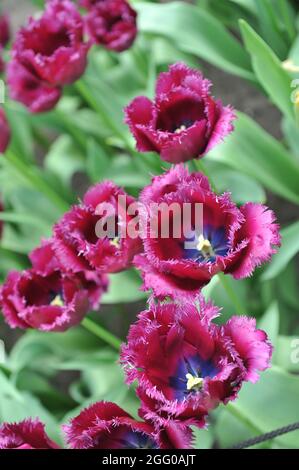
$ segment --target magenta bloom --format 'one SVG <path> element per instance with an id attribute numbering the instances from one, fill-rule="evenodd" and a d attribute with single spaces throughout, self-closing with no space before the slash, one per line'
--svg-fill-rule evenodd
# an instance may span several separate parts
<path id="1" fill-rule="evenodd" d="M 101 2 L 107 1 L 105 0 L 80 0 L 79 3 L 83 8 L 89 9 L 96 5 L 97 4 Z"/>
<path id="2" fill-rule="evenodd" d="M 8 16 L 4 14 L 3 14 L 1 15 L 0 16 L 0 46 L 5 47 L 9 41 L 10 39 L 10 28 Z"/>
<path id="3" fill-rule="evenodd" d="M 59 99 L 61 86 L 72 83 L 82 75 L 86 67 L 89 44 L 83 42 L 83 20 L 74 4 L 68 0 L 53 0 L 48 2 L 43 16 L 37 20 L 31 18 L 27 26 L 19 31 L 13 47 L 13 58 L 8 70 L 8 80 L 12 98 L 21 102 L 34 112 L 38 112 L 51 109 Z"/>
<path id="4" fill-rule="evenodd" d="M 258 371 L 265 370 L 269 365 L 272 349 L 265 333 L 256 329 L 255 319 L 243 317 L 234 317 L 223 327 L 211 322 L 219 313 L 218 309 L 200 299 L 199 308 L 193 303 L 173 303 L 155 304 L 151 301 L 149 310 L 141 313 L 137 322 L 130 329 L 127 346 L 122 349 L 122 362 L 125 367 L 128 382 L 138 381 L 138 394 L 142 402 L 140 413 L 145 419 L 152 420 L 162 426 L 170 419 L 188 425 L 204 426 L 207 413 L 221 402 L 225 403 L 236 398 L 243 381 L 256 381 Z"/>
<path id="5" fill-rule="evenodd" d="M 107 289 L 107 281 L 105 277 L 93 276 L 89 273 L 70 274 L 61 270 L 52 250 L 51 242 L 45 242 L 42 246 L 32 252 L 31 257 L 33 268 L 22 272 L 11 271 L 1 289 L 0 301 L 4 317 L 8 324 L 13 328 L 18 327 L 23 329 L 32 328 L 44 331 L 54 331 L 61 332 L 81 322 L 82 318 L 88 313 L 89 309 L 98 305 L 101 295 Z"/>
<path id="6" fill-rule="evenodd" d="M 9 124 L 7 120 L 6 115 L 3 109 L 1 107 L 0 109 L 0 153 L 4 153 L 6 150 L 9 144 L 11 136 L 11 132 Z"/>
<path id="7" fill-rule="evenodd" d="M 89 12 L 86 17 L 86 27 L 92 42 L 99 44 L 110 50 L 121 52 L 130 48 L 136 38 L 137 32 L 137 26 L 136 21 L 137 13 L 129 4 L 126 0 L 102 0 L 104 1 L 90 2 L 91 1 L 86 2 L 86 6 L 89 8 Z"/>
<path id="8" fill-rule="evenodd" d="M 215 101 L 211 96 L 209 90 L 211 83 L 202 76 L 200 72 L 189 68 L 180 62 L 169 68 L 168 72 L 160 74 L 156 87 L 156 95 L 154 103 L 144 96 L 136 97 L 126 109 L 126 121 L 136 141 L 137 149 L 142 152 L 153 151 L 159 153 L 162 159 L 171 163 L 178 163 L 193 159 L 202 157 L 233 130 L 234 113 L 231 107 L 224 107 L 220 101 Z"/>
<path id="9" fill-rule="evenodd" d="M 142 246 L 139 237 L 132 238 L 127 231 L 130 223 L 134 221 L 135 214 L 131 215 L 128 212 L 128 207 L 135 202 L 134 198 L 128 195 L 111 181 L 94 185 L 85 195 L 82 204 L 75 206 L 59 221 L 54 230 L 54 246 L 56 254 L 63 266 L 67 269 L 76 272 L 84 270 L 89 271 L 95 270 L 106 273 L 113 273 L 121 271 L 129 267 L 136 253 L 140 253 Z"/>
<path id="10" fill-rule="evenodd" d="M 83 410 L 78 416 L 71 420 L 70 424 L 63 427 L 67 436 L 67 440 L 71 448 L 78 449 L 167 449 L 180 448 L 176 445 L 181 445 L 183 441 L 179 435 L 180 430 L 172 428 L 171 423 L 168 428 L 158 433 L 151 423 L 137 421 L 133 418 L 125 411 L 115 404 L 110 402 L 98 402 Z"/>
<path id="11" fill-rule="evenodd" d="M 10 423 L 5 423 L 0 426 L 0 449 L 57 449 L 60 447 L 48 437 L 45 431 L 45 425 L 37 419 L 27 419 L 21 422 L 9 424 Z"/>
<path id="12" fill-rule="evenodd" d="M 147 210 L 140 211 L 141 222 L 145 228 L 143 237 L 144 254 L 135 257 L 135 263 L 143 272 L 145 290 L 152 289 L 157 297 L 173 296 L 193 296 L 219 272 L 230 273 L 236 280 L 250 276 L 256 267 L 269 260 L 280 243 L 280 236 L 273 212 L 263 205 L 248 203 L 239 208 L 232 202 L 229 194 L 217 195 L 211 190 L 207 178 L 199 173 L 189 174 L 182 164 L 170 170 L 163 175 L 154 178 L 151 185 L 143 190 L 140 199 Z M 166 226 L 172 227 L 174 224 L 180 230 L 176 233 L 163 234 L 162 228 Z M 179 210 L 179 217 L 170 212 L 169 208 L 174 203 Z M 199 206 L 202 207 L 203 216 L 201 221 L 195 221 Z M 156 219 L 157 229 L 153 237 L 151 226 Z M 154 203 L 160 205 L 160 213 L 156 215 Z"/>
<path id="13" fill-rule="evenodd" d="M 51 110 L 58 102 L 61 96 L 61 87 L 54 87 L 41 80 L 26 67 L 17 60 L 13 59 L 7 66 L 7 78 L 9 86 L 10 97 L 14 100 L 22 103 L 33 113 L 45 112 Z"/>

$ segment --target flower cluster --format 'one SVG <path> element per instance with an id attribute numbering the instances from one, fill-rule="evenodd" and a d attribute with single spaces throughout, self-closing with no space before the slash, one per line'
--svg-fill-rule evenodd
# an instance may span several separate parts
<path id="1" fill-rule="evenodd" d="M 68 446 L 72 449 L 168 449 L 185 448 L 189 437 L 181 433 L 179 428 L 174 427 L 171 423 L 158 433 L 150 422 L 136 420 L 116 404 L 109 402 L 98 402 L 85 409 L 67 425 L 63 427 Z M 59 449 L 58 445 L 50 439 L 45 432 L 45 427 L 39 420 L 28 419 L 18 423 L 9 424 L 5 422 L 0 428 L 0 449 Z"/>
<path id="2" fill-rule="evenodd" d="M 11 98 L 22 103 L 33 113 L 49 111 L 56 105 L 61 96 L 63 87 L 76 81 L 86 70 L 88 52 L 92 43 L 101 44 L 106 48 L 119 52 L 123 51 L 131 46 L 137 34 L 136 21 L 136 13 L 125 0 L 102 0 L 98 2 L 83 2 L 90 12 L 83 18 L 74 3 L 69 0 L 50 0 L 47 4 L 42 16 L 37 19 L 31 18 L 26 26 L 19 31 L 13 45 L 12 58 L 8 66 L 7 76 Z M 84 36 L 86 29 L 91 39 L 85 43 Z M 3 42 L 6 38 L 3 30 Z"/>
<path id="3" fill-rule="evenodd" d="M 114 211 L 109 213 L 109 217 L 113 218 L 116 228 L 124 225 L 129 217 L 126 206 L 120 209 L 116 203 L 118 196 L 126 196 L 127 204 L 134 202 L 134 198 L 125 194 L 123 190 L 111 182 L 104 182 L 89 189 L 81 203 L 71 208 L 54 227 L 52 238 L 43 242 L 41 246 L 31 252 L 30 257 L 32 268 L 22 272 L 11 271 L 1 289 L 0 301 L 5 319 L 12 328 L 34 328 L 44 331 L 63 331 L 79 323 L 91 308 L 98 309 L 102 294 L 108 289 L 108 274 L 121 271 L 130 267 L 135 255 L 142 250 L 141 240 L 127 237 L 98 238 L 95 230 L 97 224 L 101 223 L 105 224 L 107 219 L 105 210 L 101 211 L 102 205 L 109 202 Z"/>
<path id="4" fill-rule="evenodd" d="M 68 0 L 53 0 L 47 3 L 46 9 L 41 18 L 37 19 L 30 18 L 28 25 L 20 30 L 13 45 L 12 59 L 8 66 L 8 80 L 11 97 L 27 106 L 31 112 L 40 112 L 49 110 L 57 103 L 61 95 L 61 89 L 64 85 L 72 83 L 82 75 L 86 67 L 87 55 L 89 46 L 83 40 L 84 23 L 75 5 Z"/>
<path id="5" fill-rule="evenodd" d="M 31 328 L 43 331 L 63 331 L 79 323 L 91 308 L 98 308 L 102 294 L 106 291 L 108 284 L 107 276 L 83 271 L 75 274 L 69 270 L 64 270 L 54 253 L 52 240 L 47 240 L 29 255 L 32 263 L 32 268 L 21 272 L 14 271 L 10 272 L 5 283 L 2 287 L 0 297 L 3 314 L 8 324 L 13 328 L 17 327 L 24 329 Z"/>
<path id="6" fill-rule="evenodd" d="M 51 238 L 45 241 L 29 255 L 32 267 L 22 272 L 11 271 L 1 289 L 0 301 L 5 319 L 11 327 L 33 328 L 45 331 L 63 331 L 79 323 L 91 308 L 98 308 L 103 293 L 108 287 L 108 275 L 126 270 L 133 265 L 141 271 L 144 289 L 152 292 L 147 310 L 141 313 L 129 332 L 127 344 L 122 347 L 121 358 L 128 384 L 137 381 L 137 394 L 140 400 L 139 422 L 114 403 L 100 402 L 87 408 L 63 427 L 69 447 L 82 449 L 149 448 L 190 448 L 192 440 L 191 426 L 204 427 L 211 410 L 236 398 L 244 382 L 257 382 L 260 372 L 269 367 L 273 349 L 264 331 L 257 329 L 255 319 L 243 316 L 234 316 L 223 325 L 213 322 L 221 310 L 204 300 L 201 290 L 218 273 L 231 274 L 236 280 L 248 277 L 275 253 L 280 243 L 279 229 L 272 211 L 263 205 L 249 202 L 239 208 L 232 200 L 230 194 L 217 194 L 204 174 L 187 170 L 186 160 L 201 157 L 233 130 L 234 111 L 212 98 L 209 91 L 210 83 L 199 73 L 181 64 L 175 64 L 158 78 L 156 99 L 154 103 L 143 97 L 136 98 L 126 109 L 126 119 L 140 151 L 157 151 L 163 159 L 176 164 L 163 174 L 154 177 L 150 185 L 143 189 L 138 201 L 110 181 L 101 182 L 88 190 L 81 202 L 74 206 L 55 224 Z M 21 30 L 14 47 L 13 61 L 10 65 L 10 82 L 16 98 L 26 104 L 34 112 L 49 109 L 60 96 L 62 86 L 73 81 L 84 72 L 88 47 L 83 41 L 83 21 L 77 10 L 68 0 L 51 0 L 40 20 L 31 20 L 28 27 Z M 93 41 L 119 51 L 130 46 L 136 34 L 135 14 L 123 0 L 84 0 L 80 3 L 88 10 L 86 24 Z M 39 421 L 27 420 L 18 424 L 4 424 L 0 429 L 0 448 L 58 448 L 45 433 L 43 425 Z M 137 219 L 137 224 L 143 227 L 142 236 L 132 237 L 127 230 L 129 224 Z M 197 223 L 197 207 L 202 209 L 201 225 Z M 171 228 L 166 237 L 162 230 L 166 221 Z M 179 216 L 172 210 L 173 206 L 179 209 Z M 155 237 L 152 231 L 153 223 L 156 228 Z M 180 228 L 178 237 L 174 226 Z"/>

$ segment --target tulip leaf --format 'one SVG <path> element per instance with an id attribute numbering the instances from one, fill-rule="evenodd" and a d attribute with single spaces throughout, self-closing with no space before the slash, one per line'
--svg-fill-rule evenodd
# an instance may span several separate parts
<path id="1" fill-rule="evenodd" d="M 258 324 L 258 328 L 264 330 L 267 334 L 272 344 L 272 345 L 276 347 L 277 339 L 279 331 L 279 311 L 278 306 L 276 302 L 273 302 L 269 307 L 261 319 Z"/>
<path id="2" fill-rule="evenodd" d="M 273 258 L 272 262 L 262 275 L 262 280 L 266 281 L 270 280 L 274 278 L 282 272 L 290 261 L 299 251 L 299 220 L 293 224 L 285 228 L 281 231 L 282 239 L 282 245 L 279 251 Z"/>
<path id="3" fill-rule="evenodd" d="M 257 12 L 257 16 L 259 19 L 260 27 L 263 36 L 265 40 L 277 54 L 281 59 L 285 58 L 287 54 L 288 50 L 288 45 L 285 40 L 281 26 L 279 14 L 277 5 L 274 6 L 272 0 L 255 0 Z"/>
<path id="4" fill-rule="evenodd" d="M 262 373 L 260 380 L 255 384 L 245 383 L 242 388 L 238 398 L 235 402 L 230 402 L 228 406 L 223 408 L 219 414 L 216 426 L 216 432 L 217 438 L 220 443 L 221 448 L 228 448 L 242 441 L 255 437 L 260 434 L 272 431 L 279 428 L 293 423 L 299 420 L 299 410 L 296 404 L 299 391 L 299 378 L 289 374 L 274 366 L 272 369 Z M 286 446 L 289 448 L 297 448 L 299 435 L 299 431 L 294 431 L 279 437 L 271 441 L 266 441 L 258 446 L 260 448 L 269 448 L 272 446 Z"/>
<path id="5" fill-rule="evenodd" d="M 282 63 L 271 49 L 259 35 L 244 20 L 240 20 L 240 28 L 246 48 L 251 56 L 253 68 L 257 78 L 275 105 L 287 116 L 291 119 L 294 119 L 294 114 L 293 105 L 291 99 L 291 77 L 282 66 Z"/>
<path id="6" fill-rule="evenodd" d="M 71 184 L 73 175 L 77 172 L 82 171 L 85 167 L 84 157 L 75 145 L 73 140 L 69 135 L 61 134 L 52 145 L 47 155 L 46 155 L 44 164 L 46 168 L 56 174 L 62 181 L 62 182 L 68 186 Z"/>
<path id="7" fill-rule="evenodd" d="M 275 348 L 273 360 L 274 363 L 288 372 L 299 373 L 299 341 L 298 337 L 286 336 L 279 336 L 278 339 L 277 344 Z"/>
<path id="8" fill-rule="evenodd" d="M 135 5 L 139 15 L 139 27 L 141 32 L 158 35 L 168 38 L 181 51 L 192 54 L 217 66 L 228 72 L 250 80 L 255 80 L 250 68 L 250 64 L 246 53 L 236 39 L 226 31 L 220 22 L 207 12 L 202 9 L 186 3 L 173 2 L 160 5 L 141 2 Z"/>
<path id="9" fill-rule="evenodd" d="M 109 278 L 110 282 L 108 292 L 103 296 L 102 301 L 103 304 L 130 303 L 138 301 L 146 298 L 147 294 L 140 290 L 141 286 L 141 280 L 139 276 L 136 271 L 134 269 L 116 274 L 112 274 Z"/>
<path id="10" fill-rule="evenodd" d="M 223 144 L 216 147 L 210 152 L 207 158 L 211 158 L 228 165 L 251 176 L 272 192 L 279 195 L 292 202 L 299 204 L 299 164 L 284 147 L 284 146 L 275 139 L 264 130 L 249 117 L 239 112 L 237 114 L 238 118 L 235 124 L 235 131 L 229 136 L 228 136 Z"/>

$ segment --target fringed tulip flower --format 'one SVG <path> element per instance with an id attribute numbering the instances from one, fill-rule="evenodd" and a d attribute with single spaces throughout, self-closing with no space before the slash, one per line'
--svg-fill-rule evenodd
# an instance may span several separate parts
<path id="1" fill-rule="evenodd" d="M 212 321 L 219 313 L 218 309 L 200 299 L 199 304 L 183 303 L 179 304 L 173 303 L 155 304 L 151 301 L 149 310 L 140 314 L 137 323 L 131 327 L 128 338 L 128 344 L 122 349 L 122 362 L 125 366 L 128 382 L 138 381 L 138 395 L 142 402 L 140 414 L 144 419 L 151 420 L 162 426 L 170 420 L 188 425 L 204 426 L 207 413 L 220 403 L 235 399 L 243 381 L 257 381 L 258 372 L 269 367 L 272 349 L 265 333 L 256 329 L 256 320 L 244 317 L 234 317 L 224 326 L 215 325 Z"/>
<path id="2" fill-rule="evenodd" d="M 6 150 L 9 144 L 11 136 L 11 132 L 9 124 L 4 111 L 1 107 L 0 109 L 0 153 L 4 153 Z"/>
<path id="3" fill-rule="evenodd" d="M 57 449 L 60 447 L 48 437 L 45 431 L 45 425 L 37 419 L 27 419 L 18 423 L 5 423 L 0 426 L 0 449 Z"/>
<path id="4" fill-rule="evenodd" d="M 84 8 L 89 9 L 96 5 L 97 4 L 106 0 L 79 0 L 79 4 Z"/>
<path id="5" fill-rule="evenodd" d="M 1 14 L 0 17 L 0 46 L 5 47 L 9 41 L 10 39 L 10 30 L 9 19 L 7 15 L 5 14 Z"/>
<path id="6" fill-rule="evenodd" d="M 212 148 L 223 140 L 233 129 L 234 112 L 230 106 L 224 107 L 220 101 L 215 101 L 209 91 L 211 83 L 203 77 L 199 71 L 189 68 L 182 63 L 177 63 L 169 68 L 168 72 L 160 74 L 156 87 L 156 96 L 154 102 L 143 96 L 135 98 L 126 109 L 126 121 L 136 141 L 137 149 L 142 152 L 153 151 L 159 153 L 162 159 L 171 163 L 178 163 L 197 158 L 201 158 Z"/>
<path id="7" fill-rule="evenodd" d="M 129 231 L 130 224 L 134 222 L 135 214 L 129 214 L 128 207 L 135 202 L 134 198 L 128 195 L 120 188 L 110 181 L 107 181 L 96 185 L 87 192 L 83 199 L 83 203 L 74 207 L 59 221 L 54 230 L 54 246 L 56 254 L 61 264 L 67 269 L 77 272 L 82 270 L 109 273 L 119 272 L 130 267 L 134 256 L 142 251 L 141 241 L 137 232 L 131 237 Z"/>
<path id="8" fill-rule="evenodd" d="M 19 31 L 13 47 L 12 61 L 8 68 L 8 81 L 12 98 L 23 103 L 33 112 L 39 112 L 48 110 L 54 107 L 60 96 L 62 85 L 71 84 L 81 76 L 85 70 L 89 45 L 83 42 L 83 20 L 74 4 L 68 0 L 53 0 L 48 2 L 44 13 L 40 19 L 30 19 L 28 25 Z"/>
<path id="9" fill-rule="evenodd" d="M 211 190 L 207 178 L 199 173 L 189 174 L 187 169 L 182 165 L 173 168 L 163 175 L 154 178 L 151 185 L 143 190 L 140 199 L 145 209 L 140 212 L 140 218 L 145 229 L 143 234 L 144 254 L 135 257 L 135 263 L 143 272 L 145 290 L 152 289 L 156 296 L 163 298 L 167 296 L 176 297 L 183 296 L 194 297 L 202 287 L 208 283 L 214 275 L 220 272 L 228 273 L 237 279 L 245 278 L 252 274 L 256 267 L 269 260 L 280 243 L 280 236 L 273 212 L 263 205 L 248 203 L 238 208 L 232 201 L 229 194 L 217 195 Z M 169 210 L 174 204 L 179 211 L 179 215 Z M 168 233 L 162 233 L 165 226 L 170 228 Z M 155 222 L 157 229 L 153 232 L 152 227 Z M 175 225 L 177 233 L 171 231 Z"/>
<path id="10" fill-rule="evenodd" d="M 107 282 L 106 278 L 82 272 L 75 274 L 61 271 L 60 266 L 55 258 L 50 242 L 46 242 L 43 246 L 33 251 L 31 255 L 33 268 L 22 272 L 13 271 L 9 273 L 5 283 L 1 289 L 0 302 L 5 320 L 13 328 L 17 327 L 24 329 L 31 328 L 43 331 L 51 331 L 62 332 L 79 323 L 91 308 L 98 305 L 101 295 L 107 289 Z"/>
<path id="11" fill-rule="evenodd" d="M 45 112 L 50 110 L 55 107 L 61 96 L 61 88 L 50 85 L 43 81 L 18 61 L 13 59 L 7 66 L 7 77 L 9 88 L 10 97 L 14 100 L 20 102 L 25 106 L 33 113 Z"/>
<path id="12" fill-rule="evenodd" d="M 125 411 L 115 404 L 110 402 L 98 402 L 83 410 L 78 416 L 71 420 L 69 425 L 64 426 L 64 430 L 66 434 L 68 443 L 72 449 L 163 449 L 185 448 L 186 442 L 180 433 L 180 428 L 174 429 L 170 422 L 169 426 L 159 432 L 156 431 L 153 425 L 148 422 L 143 422 L 137 421 L 133 418 Z"/>
<path id="13" fill-rule="evenodd" d="M 136 38 L 137 32 L 136 18 L 137 16 L 136 12 L 129 4 L 126 0 L 102 0 L 104 1 L 92 2 L 95 6 L 91 6 L 91 2 L 87 2 L 86 6 L 90 9 L 86 17 L 86 27 L 89 35 L 93 43 L 101 45 L 106 48 L 117 52 L 121 52 L 130 48 Z"/>

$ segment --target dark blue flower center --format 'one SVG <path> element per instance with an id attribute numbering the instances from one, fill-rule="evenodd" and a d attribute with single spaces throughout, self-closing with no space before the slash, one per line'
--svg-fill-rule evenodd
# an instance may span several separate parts
<path id="1" fill-rule="evenodd" d="M 198 355 L 186 358 L 184 357 L 180 362 L 175 376 L 169 377 L 169 384 L 174 390 L 175 398 L 178 400 L 182 400 L 191 394 L 200 391 L 203 386 L 204 379 L 207 377 L 213 378 L 218 372 L 218 368 L 210 361 L 201 359 Z"/>
<path id="2" fill-rule="evenodd" d="M 122 437 L 117 439 L 117 441 L 119 444 L 120 448 L 129 449 L 157 449 L 158 447 L 155 441 L 149 436 L 141 432 L 131 430 L 124 433 Z"/>
<path id="3" fill-rule="evenodd" d="M 185 240 L 184 245 L 183 258 L 192 260 L 200 263 L 205 262 L 214 262 L 217 256 L 226 256 L 229 249 L 225 228 L 221 227 L 216 228 L 210 225 L 206 225 L 201 233 L 194 230 L 188 236 Z"/>
<path id="4" fill-rule="evenodd" d="M 181 122 L 174 125 L 173 130 L 174 133 L 179 133 L 185 130 L 186 130 L 191 127 L 194 123 L 195 122 L 191 119 L 183 119 Z"/>

